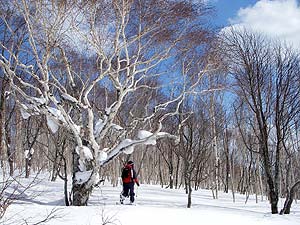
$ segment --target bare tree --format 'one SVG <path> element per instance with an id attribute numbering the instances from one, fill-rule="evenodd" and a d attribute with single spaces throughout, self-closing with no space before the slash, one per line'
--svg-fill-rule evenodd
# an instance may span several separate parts
<path id="1" fill-rule="evenodd" d="M 72 145 L 72 139 L 68 138 L 70 137 L 68 130 L 64 129 L 61 128 L 57 133 L 53 134 L 50 131 L 48 137 L 48 142 L 47 151 L 43 153 L 45 154 L 47 158 L 51 163 L 49 164 L 53 167 L 48 169 L 51 170 L 51 181 L 56 181 L 57 177 L 58 177 L 64 181 L 64 195 L 65 205 L 68 206 L 70 205 L 69 200 L 68 183 L 68 175 L 70 171 L 71 168 L 70 163 L 70 157 L 71 158 L 69 154 L 72 152 L 67 149 L 74 147 Z M 38 143 L 41 144 L 43 143 Z"/>
<path id="2" fill-rule="evenodd" d="M 290 82 L 296 82 L 299 78 L 299 60 L 298 56 L 289 49 L 280 47 L 276 44 L 271 42 L 261 35 L 249 31 L 233 29 L 225 32 L 223 40 L 229 67 L 229 71 L 234 75 L 236 83 L 238 96 L 246 103 L 248 109 L 252 112 L 254 119 L 250 124 L 250 128 L 256 136 L 258 143 L 258 152 L 262 161 L 265 177 L 268 188 L 268 195 L 270 199 L 272 213 L 278 213 L 278 208 L 280 173 L 281 156 L 286 152 L 285 143 L 285 136 L 292 124 L 292 120 L 298 113 L 298 108 L 295 108 L 299 103 L 294 100 L 299 94 Z M 256 151 L 249 147 L 249 151 Z M 287 115 L 291 115 L 290 120 Z"/>
<path id="3" fill-rule="evenodd" d="M 206 178 L 204 169 L 211 153 L 209 150 L 210 142 L 211 144 L 212 139 L 209 135 L 209 119 L 206 114 L 203 110 L 200 109 L 196 110 L 192 110 L 196 113 L 194 115 L 189 117 L 186 121 L 182 121 L 180 149 L 179 155 L 182 157 L 183 163 L 183 170 L 182 172 L 184 177 L 186 192 L 188 195 L 188 200 L 187 207 L 190 208 L 192 204 L 192 197 L 193 183 L 199 183 Z M 197 108 L 200 104 L 197 104 Z"/>
<path id="4" fill-rule="evenodd" d="M 285 178 L 286 190 L 286 201 L 283 208 L 280 213 L 289 214 L 292 201 L 300 181 L 296 180 L 293 184 L 290 178 L 292 170 L 292 159 L 295 154 L 295 147 L 294 149 L 295 141 L 292 140 L 295 139 L 295 122 L 299 117 L 300 109 L 300 102 L 299 98 L 300 94 L 299 85 L 300 73 L 300 56 L 294 52 L 291 48 L 284 47 L 280 45 L 275 48 L 275 61 L 276 65 L 274 91 L 274 110 L 275 114 L 274 118 L 274 122 L 276 130 L 276 151 L 279 157 L 286 157 L 284 164 L 286 168 Z M 278 159 L 278 161 L 283 161 L 283 159 Z M 280 154 L 283 150 L 284 154 Z M 280 164 L 275 166 L 280 167 Z"/>

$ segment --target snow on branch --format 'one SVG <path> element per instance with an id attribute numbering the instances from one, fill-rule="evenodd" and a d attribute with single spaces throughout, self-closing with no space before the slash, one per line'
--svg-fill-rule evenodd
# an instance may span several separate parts
<path id="1" fill-rule="evenodd" d="M 143 139 L 149 139 L 143 143 L 146 145 L 156 145 L 156 137 L 153 136 L 153 133 L 150 132 L 145 130 L 140 130 L 138 133 L 138 139 L 142 140 Z"/>
<path id="2" fill-rule="evenodd" d="M 34 153 L 34 149 L 32 147 L 30 150 L 26 150 L 24 151 L 25 159 L 29 159 L 29 161 Z"/>
<path id="3" fill-rule="evenodd" d="M 105 160 L 99 161 L 100 166 L 103 166 L 119 155 L 120 153 L 131 154 L 133 153 L 134 149 L 135 146 L 142 145 L 156 145 L 156 141 L 161 138 L 167 137 L 168 138 L 174 139 L 177 144 L 179 141 L 179 137 L 174 135 L 172 135 L 166 132 L 156 132 L 152 133 L 148 131 L 144 130 L 140 130 L 137 135 L 137 139 L 134 140 L 130 139 L 125 139 L 121 141 L 118 145 L 110 149 L 105 149 L 105 152 L 108 152 L 107 157 L 106 156 Z"/>
<path id="4" fill-rule="evenodd" d="M 44 105 L 46 102 L 46 100 L 42 98 L 33 98 L 36 102 L 36 104 L 20 104 L 20 110 L 22 118 L 26 120 L 27 119 L 32 116 L 37 115 L 45 114 L 46 116 L 47 124 L 52 133 L 56 133 L 61 124 L 67 124 L 65 119 L 61 111 L 55 108 Z M 44 109 L 46 109 L 46 113 L 42 111 L 44 111 Z M 42 107 L 43 105 L 43 109 L 39 109 Z"/>
<path id="5" fill-rule="evenodd" d="M 49 129 L 50 129 L 52 133 L 56 133 L 58 131 L 59 127 L 58 123 L 50 117 L 51 116 L 46 115 L 47 124 Z"/>
<path id="6" fill-rule="evenodd" d="M 75 177 L 77 184 L 82 184 L 88 181 L 90 178 L 93 172 L 93 170 L 88 170 L 90 171 L 76 172 Z"/>
<path id="7" fill-rule="evenodd" d="M 95 137 L 98 137 L 102 131 L 104 127 L 107 123 L 108 122 L 107 119 L 108 118 L 105 114 L 104 119 L 99 118 L 94 127 L 94 133 Z M 112 123 L 110 126 L 113 130 L 118 131 L 124 130 L 124 128 L 119 125 Z"/>
<path id="8" fill-rule="evenodd" d="M 77 145 L 76 149 L 76 153 L 79 155 L 82 155 L 82 159 L 87 160 L 92 160 L 93 158 L 93 154 L 91 150 L 86 146 L 78 147 Z"/>
<path id="9" fill-rule="evenodd" d="M 78 100 L 72 96 L 67 93 L 63 93 L 61 96 L 62 98 L 73 103 L 78 103 Z"/>
<path id="10" fill-rule="evenodd" d="M 95 137 L 99 136 L 99 135 L 101 132 L 106 122 L 105 122 L 107 117 L 105 115 L 105 119 L 103 120 L 100 118 L 99 118 L 94 127 L 94 133 Z"/>
<path id="11" fill-rule="evenodd" d="M 112 130 L 113 129 L 117 131 L 120 131 L 124 129 L 124 128 L 119 125 L 115 124 L 112 124 L 111 128 L 112 126 Z"/>
<path id="12" fill-rule="evenodd" d="M 107 152 L 108 148 L 106 148 L 104 149 L 98 153 L 97 160 L 98 164 L 100 164 L 101 166 L 102 162 L 104 162 L 107 158 L 108 156 L 106 150 Z"/>
<path id="13" fill-rule="evenodd" d="M 48 111 L 51 115 L 52 117 L 58 121 L 63 122 L 61 123 L 66 123 L 66 121 L 61 111 L 58 109 L 51 107 L 47 107 Z"/>
<path id="14" fill-rule="evenodd" d="M 36 115 L 40 115 L 40 110 L 35 105 L 31 104 L 20 104 L 21 106 L 20 111 L 21 109 L 21 115 L 23 119 L 27 119 L 31 116 Z"/>

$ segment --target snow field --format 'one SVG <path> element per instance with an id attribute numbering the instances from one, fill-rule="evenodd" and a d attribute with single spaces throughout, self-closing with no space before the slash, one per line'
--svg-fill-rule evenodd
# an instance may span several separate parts
<path id="1" fill-rule="evenodd" d="M 251 196 L 245 205 L 245 196 L 236 194 L 236 202 L 232 203 L 232 195 L 219 192 L 219 199 L 213 199 L 212 194 L 210 190 L 201 190 L 193 192 L 192 203 L 192 209 L 186 209 L 187 196 L 183 190 L 176 190 L 164 189 L 159 186 L 151 185 L 141 185 L 138 189 L 136 186 L 136 205 L 118 205 L 121 186 L 113 187 L 109 184 L 103 185 L 95 189 L 90 199 L 88 207 L 65 207 L 63 200 L 63 185 L 62 181 L 52 182 L 43 179 L 33 187 L 19 200 L 9 207 L 5 216 L 0 222 L 1 225 L 11 225 L 34 224 L 44 219 L 50 214 L 51 210 L 56 210 L 54 214 L 54 218 L 43 224 L 52 225 L 101 225 L 108 221 L 118 225 L 168 225 L 232 225 L 300 225 L 300 205 L 294 203 L 292 207 L 292 211 L 290 215 L 272 215 L 270 212 L 270 206 L 266 200 L 255 204 L 255 196 Z M 284 202 L 282 199 L 279 204 L 281 208 Z"/>

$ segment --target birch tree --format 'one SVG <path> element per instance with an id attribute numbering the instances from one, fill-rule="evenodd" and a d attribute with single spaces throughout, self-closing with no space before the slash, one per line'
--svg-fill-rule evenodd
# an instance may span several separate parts
<path id="1" fill-rule="evenodd" d="M 138 1 L 133 0 L 93 1 L 58 1 L 42 0 L 38 1 L 24 0 L 16 0 L 1 6 L 23 21 L 18 27 L 13 25 L 11 20 L 7 20 L 6 15 L 1 15 L 1 19 L 10 34 L 14 37 L 21 31 L 26 33 L 25 38 L 8 43 L 1 42 L 1 47 L 5 53 L 0 56 L 0 69 L 9 81 L 17 102 L 21 107 L 21 112 L 24 119 L 33 115 L 38 116 L 45 115 L 48 127 L 55 133 L 61 127 L 68 129 L 74 138 L 76 147 L 73 151 L 73 170 L 72 201 L 73 205 L 86 205 L 93 187 L 97 182 L 99 168 L 107 164 L 121 153 L 131 154 L 136 146 L 143 144 L 155 144 L 157 139 L 165 137 L 177 139 L 175 135 L 163 132 L 164 123 L 167 118 L 177 114 L 179 106 L 188 93 L 189 88 L 196 86 L 183 84 L 184 78 L 165 71 L 166 63 L 174 62 L 177 51 L 190 47 L 183 42 L 204 30 L 195 25 L 207 11 L 205 4 L 194 5 L 188 1 L 168 1 L 156 0 Z M 118 124 L 117 116 L 122 112 L 124 104 L 135 104 L 127 101 L 130 97 L 148 90 L 173 90 L 171 97 L 154 103 L 149 100 L 147 106 L 137 115 L 132 111 L 128 111 L 128 119 L 123 127 Z M 107 93 L 114 93 L 113 98 L 106 94 L 104 99 L 95 99 L 95 93 L 100 89 Z M 147 122 L 154 123 L 149 130 L 136 131 L 136 128 Z M 171 81 L 162 85 L 156 82 L 149 82 L 154 79 L 167 80 Z M 105 141 L 109 134 L 115 137 L 113 142 Z"/>

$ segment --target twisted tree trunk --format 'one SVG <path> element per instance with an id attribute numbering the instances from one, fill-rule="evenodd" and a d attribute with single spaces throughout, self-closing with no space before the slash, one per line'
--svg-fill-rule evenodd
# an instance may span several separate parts
<path id="1" fill-rule="evenodd" d="M 291 207 L 295 194 L 296 191 L 298 186 L 300 185 L 300 181 L 297 181 L 291 188 L 291 189 L 287 191 L 287 195 L 284 205 L 283 209 L 280 212 L 281 216 L 283 214 L 290 214 L 290 211 Z"/>
<path id="2" fill-rule="evenodd" d="M 95 167 L 91 161 L 89 163 L 85 163 L 86 169 L 85 173 L 86 172 L 91 170 L 91 173 L 88 179 L 84 181 L 82 181 L 76 176 L 79 173 L 84 172 L 80 170 L 80 158 L 74 149 L 73 156 L 73 168 L 72 189 L 72 193 L 73 197 L 72 201 L 72 205 L 77 206 L 87 206 L 88 201 L 91 193 L 93 189 L 93 182 L 91 182 L 91 179 L 93 179 L 93 174 L 96 172 L 93 170 Z"/>

